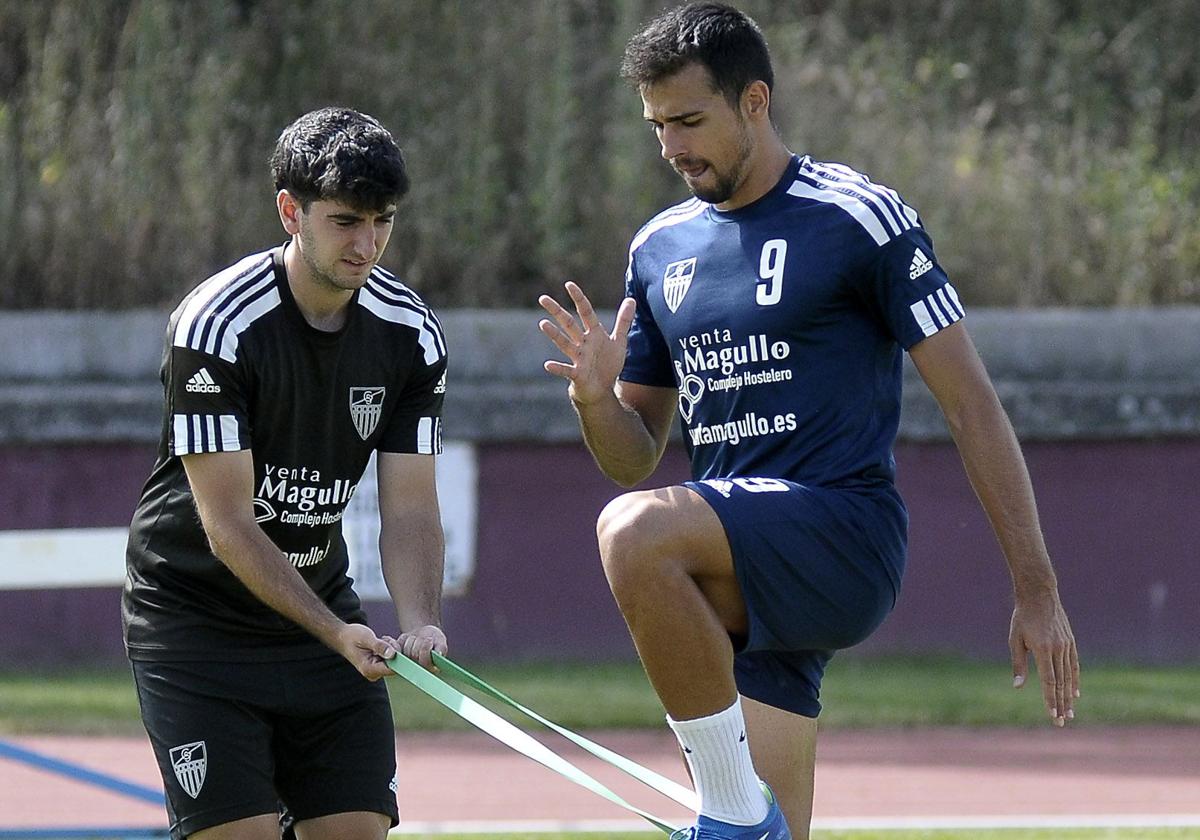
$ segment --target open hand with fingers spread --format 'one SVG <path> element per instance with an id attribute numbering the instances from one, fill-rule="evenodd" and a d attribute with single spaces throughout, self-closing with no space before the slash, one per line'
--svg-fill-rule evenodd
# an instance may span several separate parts
<path id="1" fill-rule="evenodd" d="M 565 288 L 575 307 L 577 318 L 550 296 L 542 295 L 538 302 L 552 318 L 539 321 L 539 328 L 567 357 L 568 362 L 550 360 L 544 363 L 545 371 L 568 380 L 570 397 L 577 405 L 585 405 L 613 394 L 613 387 L 624 364 L 627 338 L 635 311 L 635 301 L 628 297 L 621 303 L 612 332 L 607 332 L 600 322 L 591 303 L 578 285 L 567 281 Z"/>

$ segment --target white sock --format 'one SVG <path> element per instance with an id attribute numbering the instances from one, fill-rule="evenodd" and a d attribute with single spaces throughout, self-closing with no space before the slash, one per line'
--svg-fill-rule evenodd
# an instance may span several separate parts
<path id="1" fill-rule="evenodd" d="M 720 821 L 738 825 L 755 825 L 766 817 L 769 807 L 753 765 L 745 732 L 745 723 L 739 697 L 728 709 L 706 717 L 681 721 L 666 717 L 683 750 L 700 802 L 700 814 Z"/>

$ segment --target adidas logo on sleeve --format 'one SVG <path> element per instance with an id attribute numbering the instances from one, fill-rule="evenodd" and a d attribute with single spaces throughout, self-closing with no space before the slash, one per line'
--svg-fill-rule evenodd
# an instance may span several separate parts
<path id="1" fill-rule="evenodd" d="M 216 384 L 211 375 L 206 368 L 201 367 L 185 384 L 185 390 L 192 393 L 209 393 L 214 394 L 222 392 L 220 386 Z"/>
<path id="2" fill-rule="evenodd" d="M 930 271 L 933 267 L 933 263 L 928 256 L 923 253 L 918 247 L 915 251 L 910 267 L 910 280 L 914 280 Z"/>

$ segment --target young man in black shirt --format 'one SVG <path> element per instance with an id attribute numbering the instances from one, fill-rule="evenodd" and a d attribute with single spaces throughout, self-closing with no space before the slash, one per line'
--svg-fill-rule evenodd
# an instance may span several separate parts
<path id="1" fill-rule="evenodd" d="M 144 718 L 165 782 L 173 838 L 279 838 L 278 805 L 285 805 L 301 838 L 383 838 L 396 821 L 394 732 L 383 677 L 397 652 L 430 667 L 431 651 L 447 651 L 439 610 L 444 548 L 434 476 L 446 371 L 445 343 L 439 321 L 417 295 L 376 264 L 387 245 L 398 203 L 409 187 L 403 157 L 391 136 L 375 119 L 348 109 L 328 108 L 304 115 L 282 132 L 271 160 L 279 216 L 290 241 L 242 260 L 196 286 L 170 317 L 162 369 L 166 406 L 160 452 L 131 524 L 123 605 L 124 632 Z M 383 571 L 397 611 L 400 637 L 378 636 L 369 628 L 350 579 L 340 520 L 373 451 L 377 453 Z"/>

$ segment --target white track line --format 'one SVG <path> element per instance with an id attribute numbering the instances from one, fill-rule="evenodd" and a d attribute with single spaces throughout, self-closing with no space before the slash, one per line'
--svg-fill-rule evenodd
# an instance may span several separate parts
<path id="1" fill-rule="evenodd" d="M 817 818 L 813 823 L 814 828 L 824 830 L 906 830 L 1096 828 L 1145 828 L 1200 827 L 1200 813 L 1192 814 L 1102 815 L 1051 815 L 956 817 Z M 515 834 L 624 832 L 655 831 L 647 822 L 635 820 L 522 821 L 465 821 L 407 822 L 391 832 L 391 836 L 455 834 Z"/>

